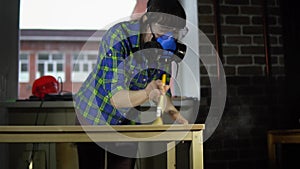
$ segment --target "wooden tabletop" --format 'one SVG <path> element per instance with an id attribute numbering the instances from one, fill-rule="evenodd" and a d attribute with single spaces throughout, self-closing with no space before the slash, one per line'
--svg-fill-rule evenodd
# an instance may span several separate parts
<path id="1" fill-rule="evenodd" d="M 88 126 L 80 126 L 64 125 L 56 126 L 58 125 L 52 126 L 9 126 L 11 125 L 4 126 L 0 126 L 0 133 L 11 133 L 20 132 L 24 133 L 47 132 L 93 132 L 118 131 L 122 132 L 139 131 L 167 131 L 165 130 L 174 131 L 194 131 L 201 130 L 205 129 L 204 124 L 195 124 L 181 125 L 177 124 L 175 125 L 118 125 L 104 126 L 106 125 L 100 126 L 94 126 L 96 125 L 91 126 L 87 125 Z"/>
<path id="2" fill-rule="evenodd" d="M 204 128 L 204 124 L 190 124 L 188 125 L 131 125 L 109 126 L 73 126 L 69 125 L 61 126 L 0 126 L 0 142 L 11 142 L 9 143 L 18 142 L 89 142 L 93 141 L 102 142 L 112 142 L 117 140 L 124 141 L 155 141 L 188 140 L 193 140 L 193 132 L 201 132 Z"/>

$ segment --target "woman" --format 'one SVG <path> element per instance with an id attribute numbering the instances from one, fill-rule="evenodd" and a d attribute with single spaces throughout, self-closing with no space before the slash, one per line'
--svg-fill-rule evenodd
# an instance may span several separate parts
<path id="1" fill-rule="evenodd" d="M 170 98 L 171 94 L 170 91 L 165 91 L 164 85 L 160 79 L 164 73 L 168 75 L 167 84 L 170 79 L 170 61 L 176 60 L 174 55 L 181 52 L 177 52 L 182 45 L 177 41 L 184 32 L 186 15 L 184 9 L 177 0 L 150 0 L 147 4 L 147 11 L 139 20 L 128 21 L 119 23 L 111 27 L 102 38 L 99 49 L 99 56 L 97 61 L 97 65 L 82 85 L 74 98 L 77 111 L 78 124 L 85 125 L 118 125 L 141 124 L 139 117 L 139 112 L 134 108 L 150 100 L 156 102 L 161 95 L 166 93 L 167 99 L 165 110 L 176 122 L 184 124 L 188 123 L 186 119 L 181 116 L 179 112 L 172 103 Z M 80 168 L 99 169 L 104 168 L 104 157 L 105 152 L 104 148 L 93 144 L 78 144 L 79 160 Z M 111 153 L 108 153 L 108 168 L 113 169 L 127 168 L 129 169 L 134 168 L 135 160 L 132 156 L 128 157 Z M 126 151 L 130 151 L 134 157 L 138 145 L 131 143 L 126 144 L 107 144 L 108 147 L 112 147 Z"/>

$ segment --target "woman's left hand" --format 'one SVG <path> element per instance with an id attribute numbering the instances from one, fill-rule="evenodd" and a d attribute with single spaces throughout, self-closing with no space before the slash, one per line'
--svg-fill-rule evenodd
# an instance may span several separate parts
<path id="1" fill-rule="evenodd" d="M 176 122 L 182 124 L 188 124 L 188 120 L 187 120 L 180 114 L 178 110 L 174 107 L 173 109 L 166 111 L 167 112 L 168 112 L 172 119 Z"/>

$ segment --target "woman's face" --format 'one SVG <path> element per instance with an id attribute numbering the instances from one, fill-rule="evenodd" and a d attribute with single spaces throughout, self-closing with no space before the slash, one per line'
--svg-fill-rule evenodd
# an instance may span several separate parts
<path id="1" fill-rule="evenodd" d="M 159 27 L 161 26 L 154 24 L 149 25 L 151 24 L 149 24 L 146 28 L 146 33 L 144 35 L 144 42 L 147 42 L 152 40 L 153 36 L 155 36 L 155 38 L 158 38 L 164 35 L 170 36 L 170 35 L 176 39 L 178 38 L 178 31 L 177 33 L 175 29 L 167 29 L 164 27 Z"/>
<path id="2" fill-rule="evenodd" d="M 152 23 L 154 24 L 149 24 L 147 27 L 147 35 L 146 35 L 144 40 L 149 41 L 152 39 L 153 35 L 157 38 L 158 38 L 163 35 L 172 36 L 174 39 L 179 40 L 180 40 L 187 34 L 188 30 L 187 28 L 180 29 L 172 27 L 161 25 L 157 23 Z"/>

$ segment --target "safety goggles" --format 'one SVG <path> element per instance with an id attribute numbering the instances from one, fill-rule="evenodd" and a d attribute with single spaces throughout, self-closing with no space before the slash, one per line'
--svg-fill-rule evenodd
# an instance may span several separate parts
<path id="1" fill-rule="evenodd" d="M 171 33 L 174 38 L 178 40 L 180 40 L 186 36 L 188 32 L 188 28 L 186 27 L 185 27 L 182 29 L 177 28 L 164 25 L 158 24 L 159 23 L 154 23 L 150 25 L 150 26 L 152 33 L 160 35 L 170 34 Z"/>

